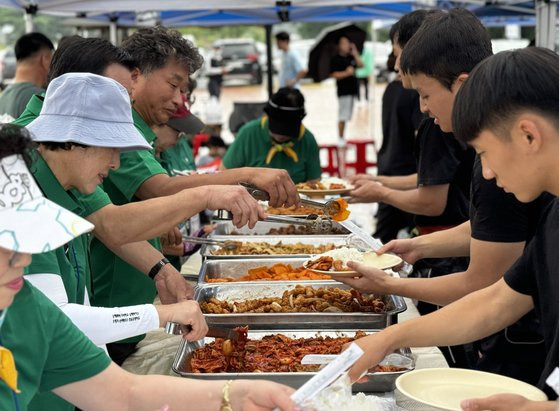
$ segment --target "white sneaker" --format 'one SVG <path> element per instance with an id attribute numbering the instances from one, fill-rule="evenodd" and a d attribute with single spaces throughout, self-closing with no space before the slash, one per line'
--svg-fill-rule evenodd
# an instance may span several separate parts
<path id="1" fill-rule="evenodd" d="M 338 148 L 345 148 L 346 146 L 346 142 L 344 138 L 340 138 L 337 143 Z"/>

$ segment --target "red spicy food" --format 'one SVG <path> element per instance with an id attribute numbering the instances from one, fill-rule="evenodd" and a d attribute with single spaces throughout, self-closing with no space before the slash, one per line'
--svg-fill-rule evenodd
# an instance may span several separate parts
<path id="1" fill-rule="evenodd" d="M 367 335 L 362 331 L 358 331 L 354 337 L 321 337 L 292 339 L 282 334 L 278 334 L 266 336 L 260 340 L 252 340 L 245 338 L 241 338 L 237 341 L 218 339 L 194 352 L 190 362 L 192 373 L 221 373 L 226 372 L 230 373 L 247 372 L 317 372 L 320 366 L 316 364 L 302 365 L 301 360 L 306 354 L 340 354 L 345 344 L 349 343 Z M 405 368 L 387 365 L 375 367 L 371 372 L 393 372 L 404 371 Z"/>

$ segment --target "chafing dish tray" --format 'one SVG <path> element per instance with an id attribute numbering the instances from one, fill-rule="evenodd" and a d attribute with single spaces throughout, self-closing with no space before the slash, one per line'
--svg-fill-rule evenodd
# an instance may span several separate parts
<path id="1" fill-rule="evenodd" d="M 237 236 L 233 238 L 229 236 L 215 236 L 211 239 L 220 240 L 230 240 L 246 243 L 250 243 L 263 242 L 271 245 L 275 245 L 281 242 L 283 244 L 292 244 L 301 243 L 307 245 L 315 246 L 319 245 L 332 244 L 339 247 L 346 245 L 346 238 L 342 236 L 328 236 L 316 235 L 314 236 L 283 236 L 279 237 L 271 236 Z M 206 245 L 202 246 L 200 252 L 203 257 L 209 259 L 236 259 L 240 258 L 244 259 L 249 258 L 270 258 L 287 257 L 291 258 L 296 257 L 307 257 L 313 254 L 321 254 L 321 252 L 311 253 L 285 254 L 242 254 L 216 255 L 212 253 L 222 248 L 217 245 Z"/>
<path id="2" fill-rule="evenodd" d="M 213 259 L 205 261 L 200 271 L 197 284 L 202 285 L 207 283 L 207 279 L 232 278 L 236 279 L 246 275 L 250 269 L 262 267 L 271 267 L 277 264 L 282 264 L 291 265 L 294 269 L 301 267 L 307 258 L 296 257 L 292 258 L 285 256 L 265 259 L 259 258 L 253 258 L 253 256 L 244 256 L 244 259 Z M 244 284 L 244 282 L 230 283 L 231 284 Z M 267 285 L 271 281 L 265 281 Z M 256 281 L 258 283 L 262 283 L 262 281 Z M 247 283 L 253 283 L 253 280 Z M 220 284 L 229 284 L 225 282 Z M 327 281 L 332 283 L 332 280 Z"/>
<path id="3" fill-rule="evenodd" d="M 222 314 L 204 314 L 207 323 L 212 325 L 234 327 L 242 325 L 249 325 L 251 329 L 265 330 L 270 329 L 284 329 L 288 327 L 292 329 L 354 329 L 358 328 L 375 329 L 382 329 L 397 322 L 397 315 L 407 309 L 406 303 L 402 297 L 390 295 L 381 297 L 386 307 L 386 311 L 381 313 L 369 312 L 281 312 Z M 219 284 L 208 284 L 197 287 L 194 298 L 197 302 L 201 303 L 213 297 L 218 299 L 232 302 L 258 298 L 281 297 L 284 291 L 293 289 L 298 285 L 316 288 L 325 287 L 333 287 L 348 290 L 352 288 L 344 284 L 333 282 L 300 281 L 295 283 L 278 281 L 261 283 L 254 282 Z"/>
<path id="4" fill-rule="evenodd" d="M 254 228 L 250 229 L 246 226 L 239 228 L 235 227 L 230 220 L 226 221 L 221 221 L 217 222 L 217 226 L 210 236 L 231 235 L 271 235 L 275 236 L 294 235 L 306 235 L 313 234 L 306 231 L 304 226 L 299 226 L 291 228 L 289 224 L 282 224 L 266 222 L 257 222 Z M 323 234 L 329 235 L 344 236 L 350 235 L 350 232 L 336 222 L 332 222 L 333 226 L 331 232 Z M 280 234 L 286 230 L 288 230 L 293 234 Z M 272 234 L 268 234 L 270 230 L 274 230 Z"/>
<path id="5" fill-rule="evenodd" d="M 172 366 L 174 372 L 184 377 L 208 380 L 247 379 L 264 379 L 273 381 L 298 388 L 315 375 L 317 372 L 289 372 L 219 373 L 195 373 L 191 371 L 190 361 L 195 350 L 214 341 L 214 337 L 192 342 L 182 340 L 179 347 Z M 396 352 L 409 358 L 413 361 L 411 367 L 405 371 L 368 373 L 369 380 L 365 383 L 353 385 L 353 392 L 382 392 L 393 391 L 395 387 L 395 381 L 400 375 L 413 369 L 415 364 L 410 348 L 404 348 Z M 280 330 L 272 332 L 254 331 L 248 330 L 248 338 L 252 340 L 258 340 L 269 334 L 282 334 L 291 338 L 310 338 L 319 336 L 342 337 L 351 337 L 355 336 L 355 331 L 335 331 L 331 330 L 315 331 Z M 373 333 L 372 329 L 363 329 L 368 334 Z"/>

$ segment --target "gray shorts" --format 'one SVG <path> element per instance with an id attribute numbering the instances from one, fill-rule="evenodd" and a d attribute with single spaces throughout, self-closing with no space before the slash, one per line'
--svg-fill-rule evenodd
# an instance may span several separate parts
<path id="1" fill-rule="evenodd" d="M 346 122 L 350 121 L 352 116 L 355 96 L 351 95 L 344 95 L 342 96 L 338 96 L 338 121 L 342 122 Z"/>

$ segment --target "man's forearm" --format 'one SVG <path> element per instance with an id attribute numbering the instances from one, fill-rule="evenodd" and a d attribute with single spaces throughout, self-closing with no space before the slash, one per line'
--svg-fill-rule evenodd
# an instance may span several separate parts
<path id="1" fill-rule="evenodd" d="M 134 202 L 119 206 L 109 205 L 88 216 L 87 219 L 95 225 L 94 235 L 108 247 L 115 248 L 127 243 L 146 240 L 157 237 L 205 209 L 207 202 L 206 188 L 201 187 L 182 191 L 170 196 L 160 197 L 138 202 Z"/>
<path id="2" fill-rule="evenodd" d="M 179 192 L 185 189 L 190 189 L 210 185 L 230 185 L 245 181 L 250 181 L 251 175 L 249 168 L 236 168 L 234 169 L 225 169 L 217 173 L 211 174 L 192 174 L 188 176 L 179 176 L 159 178 L 156 184 L 151 184 L 147 185 L 144 183 L 138 190 L 136 194 L 139 198 L 146 199 L 164 195 L 168 196 Z M 157 178 L 156 176 L 151 178 Z"/>
<path id="3" fill-rule="evenodd" d="M 126 244 L 116 247 L 109 247 L 115 254 L 138 270 L 147 275 L 153 266 L 164 257 L 162 253 L 146 241 L 140 241 Z"/>
<path id="4" fill-rule="evenodd" d="M 442 346 L 463 344 L 477 340 L 492 334 L 513 323 L 534 307 L 531 297 L 514 291 L 501 279 L 498 283 L 469 295 L 431 314 L 405 322 L 389 328 L 384 332 L 390 350 L 404 347 Z"/>
<path id="5" fill-rule="evenodd" d="M 445 230 L 439 231 L 429 234 L 413 238 L 414 246 L 422 258 L 436 258 L 461 257 L 470 255 L 470 243 L 471 237 L 470 222 L 466 221 L 458 226 Z"/>
<path id="6" fill-rule="evenodd" d="M 377 181 L 389 188 L 400 190 L 409 190 L 417 188 L 417 173 L 405 176 L 388 176 L 382 175 L 377 177 Z"/>
<path id="7" fill-rule="evenodd" d="M 404 211 L 415 214 L 429 216 L 438 216 L 444 211 L 444 207 L 439 207 L 432 196 L 425 195 L 425 191 L 421 187 L 410 190 L 396 190 L 384 187 L 383 194 L 381 200 L 384 203 L 392 206 Z M 446 204 L 446 195 L 444 199 L 444 204 Z"/>

